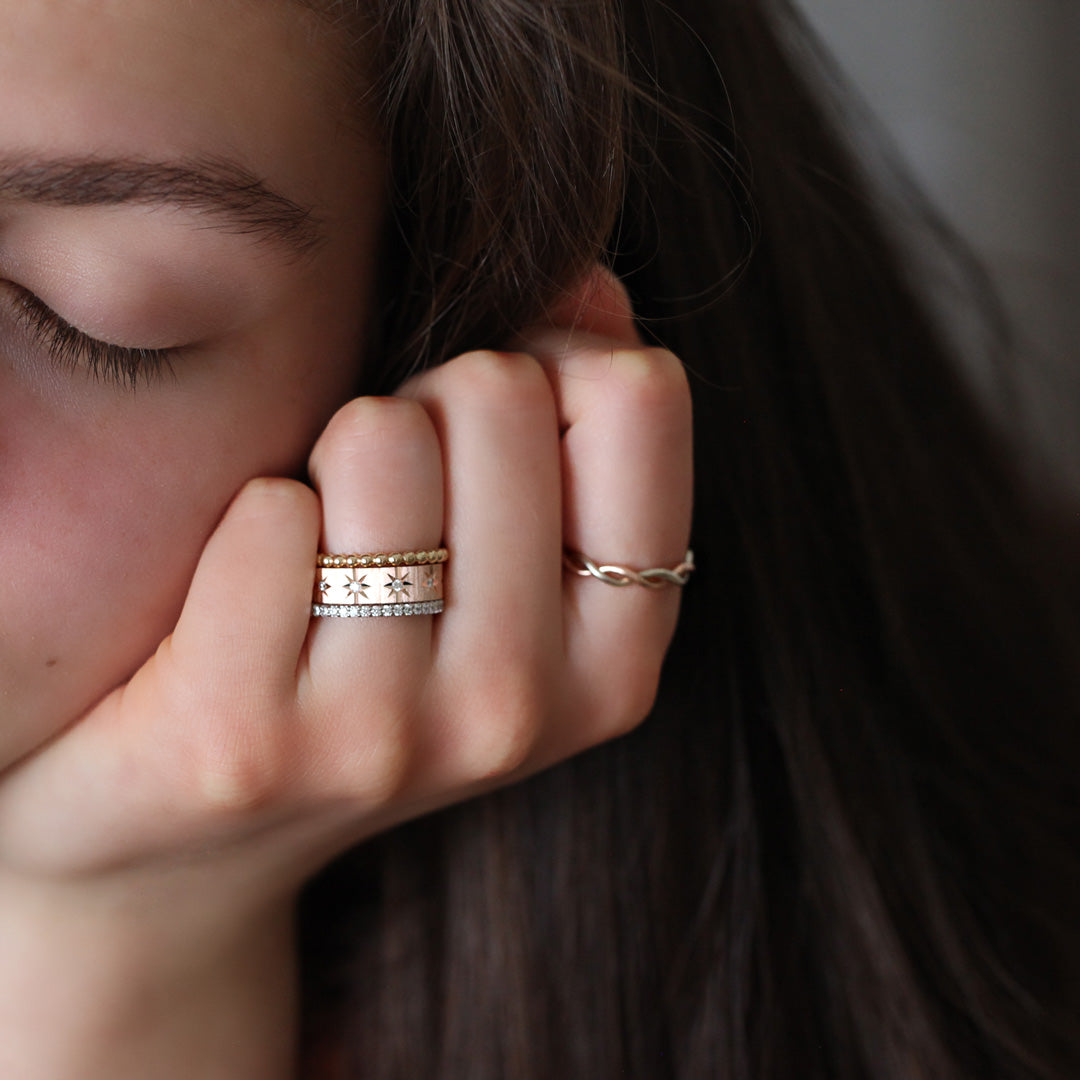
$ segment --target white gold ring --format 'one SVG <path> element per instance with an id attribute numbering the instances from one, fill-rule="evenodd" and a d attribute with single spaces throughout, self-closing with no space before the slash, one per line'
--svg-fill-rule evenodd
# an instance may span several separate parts
<path id="1" fill-rule="evenodd" d="M 441 613 L 444 609 L 444 600 L 438 600 L 407 603 L 361 605 L 351 604 L 312 604 L 312 617 L 356 618 L 422 615 L 432 615 Z"/>

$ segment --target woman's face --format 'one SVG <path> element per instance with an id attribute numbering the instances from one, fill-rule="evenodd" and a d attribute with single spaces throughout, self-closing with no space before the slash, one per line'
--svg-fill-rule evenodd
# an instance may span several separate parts
<path id="1" fill-rule="evenodd" d="M 139 666 L 170 631 L 201 548 L 232 495 L 251 476 L 295 473 L 323 424 L 354 381 L 382 191 L 379 156 L 357 134 L 327 32 L 313 14 L 287 0 L 0 0 L 0 372 L 0 767 L 70 721 Z M 132 372 L 127 358 L 81 342 L 38 303 L 79 331 L 118 347 L 178 350 L 168 359 L 154 353 Z"/>

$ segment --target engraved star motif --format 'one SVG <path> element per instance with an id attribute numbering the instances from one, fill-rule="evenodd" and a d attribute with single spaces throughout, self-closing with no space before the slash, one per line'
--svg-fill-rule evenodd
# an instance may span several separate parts
<path id="1" fill-rule="evenodd" d="M 367 582 L 367 573 L 361 575 L 355 570 L 350 572 L 345 588 L 354 599 L 358 597 L 365 599 L 367 598 L 367 591 L 370 587 Z"/>
<path id="2" fill-rule="evenodd" d="M 399 598 L 408 598 L 408 591 L 412 586 L 412 582 L 408 581 L 406 575 L 404 568 L 398 568 L 386 579 L 385 586 L 388 588 Z"/>
<path id="3" fill-rule="evenodd" d="M 327 593 L 332 587 L 329 581 L 324 579 L 319 581 L 318 586 L 318 591 L 323 594 Z"/>
<path id="4" fill-rule="evenodd" d="M 431 590 L 436 587 L 436 573 L 434 569 L 428 569 L 422 583 L 424 589 Z"/>

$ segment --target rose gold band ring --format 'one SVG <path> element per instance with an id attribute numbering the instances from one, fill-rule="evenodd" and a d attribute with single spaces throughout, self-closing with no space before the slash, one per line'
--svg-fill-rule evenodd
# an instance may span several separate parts
<path id="1" fill-rule="evenodd" d="M 448 556 L 446 548 L 432 551 L 368 555 L 319 555 L 312 611 L 313 617 L 369 617 L 438 614 L 443 610 L 443 566 Z"/>
<path id="2" fill-rule="evenodd" d="M 371 617 L 439 614 L 444 610 L 443 566 L 448 557 L 447 549 L 441 548 L 429 551 L 352 555 L 319 555 L 312 613 L 313 617 Z M 578 552 L 564 551 L 564 566 L 576 575 L 594 577 L 607 584 L 622 587 L 633 584 L 652 589 L 686 585 L 695 567 L 693 552 L 688 550 L 682 563 L 675 567 L 637 570 L 615 564 L 599 564 Z"/>

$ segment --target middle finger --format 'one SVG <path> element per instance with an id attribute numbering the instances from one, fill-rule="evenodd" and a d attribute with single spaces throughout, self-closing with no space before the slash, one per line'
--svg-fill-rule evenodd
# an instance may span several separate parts
<path id="1" fill-rule="evenodd" d="M 561 491 L 558 424 L 551 387 L 540 365 L 529 355 L 488 352 L 467 353 L 407 383 L 400 392 L 425 405 L 438 431 L 446 470 L 445 536 L 452 558 L 446 569 L 447 611 L 436 628 L 436 674 L 444 721 L 429 732 L 429 762 L 434 774 L 477 777 L 504 772 L 528 756 L 546 700 L 555 696 L 554 675 L 562 660 Z"/>

